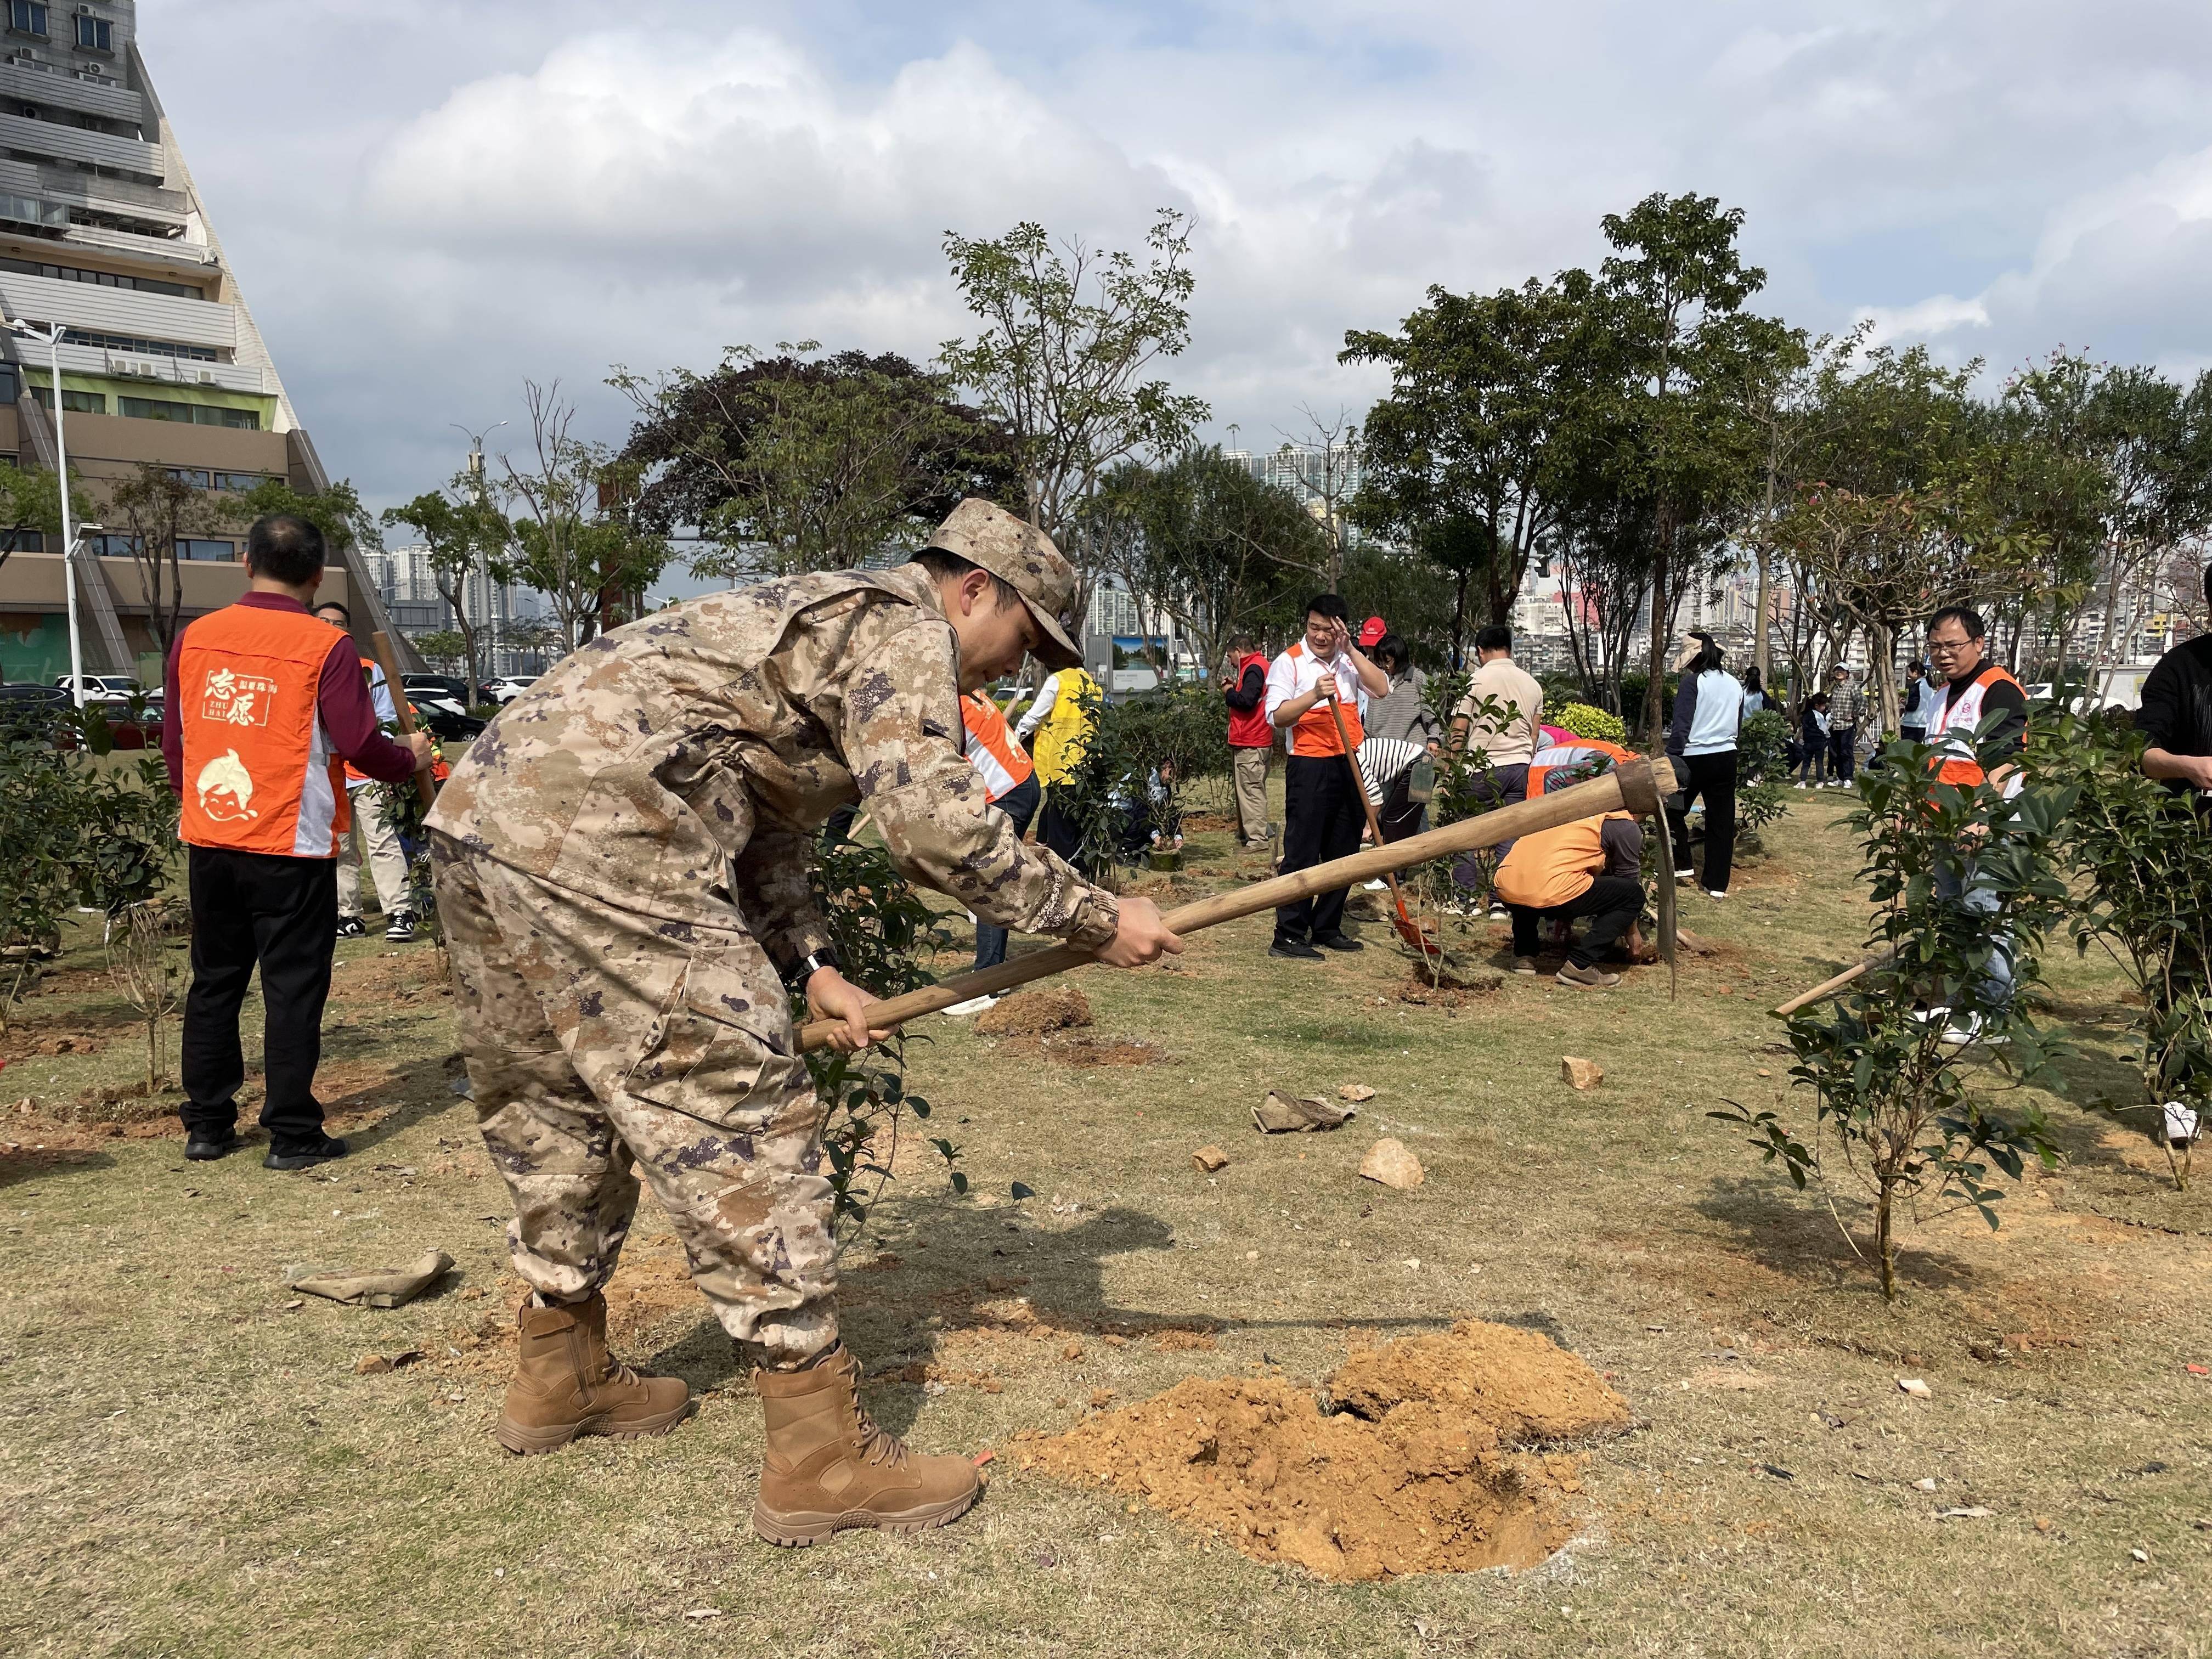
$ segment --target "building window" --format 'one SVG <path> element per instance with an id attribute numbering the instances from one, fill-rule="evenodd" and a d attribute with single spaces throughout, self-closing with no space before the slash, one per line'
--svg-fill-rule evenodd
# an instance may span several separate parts
<path id="1" fill-rule="evenodd" d="M 107 410 L 106 394 L 64 388 L 63 393 L 63 408 L 65 412 L 106 414 Z M 31 394 L 40 405 L 50 412 L 53 410 L 52 394 L 50 387 L 34 386 L 30 388 Z"/>
<path id="2" fill-rule="evenodd" d="M 241 493 L 249 492 L 272 480 L 264 475 L 243 472 L 217 471 L 213 474 L 213 488 L 221 490 Z"/>
<path id="3" fill-rule="evenodd" d="M 48 35 L 48 6 L 39 0 L 9 0 L 9 27 L 14 32 L 44 39 Z"/>
<path id="4" fill-rule="evenodd" d="M 10 257 L 0 258 L 0 270 L 16 273 L 204 301 L 204 291 L 198 286 Z"/>
<path id="5" fill-rule="evenodd" d="M 150 356 L 161 356 L 180 360 L 214 362 L 219 361 L 217 350 L 213 347 L 114 334 L 74 325 L 67 325 L 64 343 L 93 346 L 112 351 L 137 353 Z M 50 325 L 40 321 L 39 327 Z"/>
<path id="6" fill-rule="evenodd" d="M 80 14 L 76 18 L 76 44 L 80 48 L 106 52 L 112 50 L 112 23 L 106 20 Z M 44 7 L 33 8 L 43 12 Z"/>
<path id="7" fill-rule="evenodd" d="M 125 417 L 176 422 L 253 430 L 260 429 L 257 411 L 181 402 L 121 396 L 118 398 L 119 413 Z"/>
<path id="8" fill-rule="evenodd" d="M 11 192 L 0 191 L 0 219 L 35 225 L 66 227 L 70 222 L 69 209 L 64 205 L 51 204 Z"/>
<path id="9" fill-rule="evenodd" d="M 178 558 L 187 561 L 209 562 L 234 562 L 236 557 L 235 544 L 227 540 L 179 538 L 175 544 Z"/>
<path id="10" fill-rule="evenodd" d="M 13 552 L 41 552 L 45 550 L 45 537 L 37 531 L 18 529 L 11 531 L 0 531 L 0 551 Z"/>
<path id="11" fill-rule="evenodd" d="M 180 467 L 170 467 L 165 470 L 171 479 L 204 489 L 212 488 L 211 475 L 208 470 Z"/>
<path id="12" fill-rule="evenodd" d="M 119 559 L 135 557 L 139 544 L 139 538 L 134 536 L 121 534 L 103 534 L 84 537 L 83 544 L 95 557 Z"/>

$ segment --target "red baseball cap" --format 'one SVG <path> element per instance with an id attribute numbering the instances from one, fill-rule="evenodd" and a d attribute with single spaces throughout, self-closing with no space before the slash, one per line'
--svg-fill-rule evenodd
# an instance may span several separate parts
<path id="1" fill-rule="evenodd" d="M 1358 642 L 1363 648 L 1373 647 L 1389 630 L 1384 619 L 1379 616 L 1370 616 L 1363 625 L 1358 635 Z"/>

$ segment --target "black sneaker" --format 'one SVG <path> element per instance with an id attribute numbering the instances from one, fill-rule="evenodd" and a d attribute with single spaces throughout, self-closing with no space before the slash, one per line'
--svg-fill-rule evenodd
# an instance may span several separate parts
<path id="1" fill-rule="evenodd" d="M 1364 947 L 1363 942 L 1340 932 L 1326 934 L 1316 934 L 1313 943 L 1327 950 L 1345 952 L 1361 951 Z"/>
<path id="2" fill-rule="evenodd" d="M 1279 939 L 1272 942 L 1268 952 L 1271 957 L 1292 959 L 1322 960 L 1322 952 L 1304 940 Z"/>
<path id="3" fill-rule="evenodd" d="M 188 1134 L 184 1156 L 190 1161 L 212 1161 L 219 1159 L 237 1150 L 243 1143 L 233 1129 L 218 1133 L 212 1131 L 192 1131 Z"/>
<path id="4" fill-rule="evenodd" d="M 338 921 L 336 930 L 336 938 L 342 939 L 365 937 L 366 928 L 359 916 L 343 916 Z"/>
<path id="5" fill-rule="evenodd" d="M 403 910 L 393 915 L 385 933 L 386 940 L 392 942 L 412 942 L 416 937 L 417 917 L 413 911 Z"/>
<path id="6" fill-rule="evenodd" d="M 343 1139 L 324 1136 L 317 1142 L 287 1150 L 272 1147 L 264 1161 L 265 1169 L 290 1171 L 305 1170 L 347 1155 L 348 1146 Z"/>

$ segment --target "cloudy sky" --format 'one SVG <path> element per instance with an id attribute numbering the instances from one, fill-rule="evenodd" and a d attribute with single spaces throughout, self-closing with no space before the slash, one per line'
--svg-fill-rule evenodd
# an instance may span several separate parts
<path id="1" fill-rule="evenodd" d="M 945 230 L 991 235 L 1026 217 L 1109 246 L 1133 246 L 1156 206 L 1175 205 L 1196 219 L 1194 341 L 1171 373 L 1248 446 L 1299 428 L 1298 408 L 1364 410 L 1378 381 L 1333 361 L 1346 328 L 1394 325 L 1431 284 L 1486 289 L 1602 257 L 1598 217 L 1656 190 L 1701 191 L 1747 210 L 1746 253 L 1769 271 L 1766 307 L 1815 330 L 1872 313 L 1886 330 L 2004 368 L 2060 343 L 2185 371 L 2212 363 L 2212 8 L 2183 0 L 1857 0 L 1850 4 L 1345 0 L 750 4 L 736 0 L 140 0 L 143 49 L 257 317 L 327 465 L 382 504 L 440 481 L 458 464 L 464 426 L 516 418 L 524 377 L 558 378 L 580 394 L 593 435 L 620 439 L 623 408 L 602 384 L 611 365 L 708 367 L 726 345 L 806 339 L 927 356 L 964 325 L 939 247 Z"/>

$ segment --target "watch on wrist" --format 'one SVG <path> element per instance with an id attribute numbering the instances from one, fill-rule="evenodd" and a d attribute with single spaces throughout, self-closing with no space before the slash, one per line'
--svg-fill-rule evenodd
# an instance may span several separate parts
<path id="1" fill-rule="evenodd" d="M 842 969 L 842 961 L 834 949 L 826 945 L 808 954 L 786 975 L 787 982 L 802 991 L 815 973 L 823 969 Z"/>

